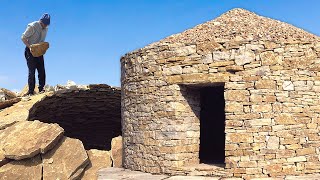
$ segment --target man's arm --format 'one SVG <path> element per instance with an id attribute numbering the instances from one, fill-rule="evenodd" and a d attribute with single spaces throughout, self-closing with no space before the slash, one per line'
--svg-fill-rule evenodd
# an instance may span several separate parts
<path id="1" fill-rule="evenodd" d="M 21 38 L 24 44 L 29 48 L 30 48 L 30 44 L 28 40 L 28 38 L 32 36 L 33 35 L 35 31 L 33 26 L 29 25 L 28 26 L 26 30 L 22 35 Z"/>
<path id="2" fill-rule="evenodd" d="M 26 39 L 23 35 L 21 38 L 24 44 L 29 48 L 30 48 L 30 43 L 29 45 L 28 39 Z"/>

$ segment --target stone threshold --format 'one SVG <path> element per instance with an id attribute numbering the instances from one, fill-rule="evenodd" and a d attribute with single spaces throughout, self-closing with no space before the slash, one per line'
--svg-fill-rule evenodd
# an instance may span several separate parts
<path id="1" fill-rule="evenodd" d="M 186 175 L 191 176 L 210 176 L 227 177 L 228 175 L 228 173 L 226 169 L 225 168 L 225 164 L 213 164 L 199 163 L 201 164 L 197 164 L 185 166 L 178 170 L 184 172 Z"/>
<path id="2" fill-rule="evenodd" d="M 229 178 L 217 177 L 193 176 L 178 176 L 158 175 L 154 175 L 149 173 L 145 173 L 137 171 L 133 171 L 122 168 L 103 168 L 105 169 L 100 169 L 98 172 L 98 180 L 245 180 L 242 178 L 237 178 L 231 177 Z M 272 177 L 268 178 L 252 178 L 249 180 L 320 180 L 320 174 L 316 175 L 312 175 L 294 176 L 288 176 L 281 178 L 276 178 Z M 194 168 L 206 169 L 209 170 L 209 169 L 215 167 L 211 165 L 202 164 L 199 164 L 199 166 Z M 218 169 L 222 167 L 217 167 Z"/>

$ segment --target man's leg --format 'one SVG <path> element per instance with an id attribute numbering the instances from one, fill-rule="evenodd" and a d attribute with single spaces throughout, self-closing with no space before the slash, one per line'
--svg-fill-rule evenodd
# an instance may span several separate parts
<path id="1" fill-rule="evenodd" d="M 44 60 L 43 56 L 39 56 L 41 57 L 38 57 L 37 67 L 36 67 L 38 72 L 39 86 L 39 92 L 41 92 L 44 88 L 46 80 L 45 68 L 44 64 Z"/>
<path id="2" fill-rule="evenodd" d="M 26 48 L 25 51 L 25 57 L 27 62 L 28 70 L 28 88 L 29 86 L 28 94 L 34 94 L 35 82 L 35 76 L 36 64 L 35 60 L 30 51 L 29 48 Z"/>

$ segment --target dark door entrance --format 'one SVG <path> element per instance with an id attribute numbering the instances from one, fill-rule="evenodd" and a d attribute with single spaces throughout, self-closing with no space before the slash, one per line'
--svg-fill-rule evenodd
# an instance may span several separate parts
<path id="1" fill-rule="evenodd" d="M 201 102 L 200 125 L 200 153 L 199 155 L 201 163 L 205 163 L 212 164 L 212 163 L 219 164 L 224 163 L 225 157 L 225 114 L 224 107 L 225 109 L 224 90 L 224 86 L 217 86 L 215 87 L 205 87 L 201 89 L 201 99 L 200 104 Z"/>

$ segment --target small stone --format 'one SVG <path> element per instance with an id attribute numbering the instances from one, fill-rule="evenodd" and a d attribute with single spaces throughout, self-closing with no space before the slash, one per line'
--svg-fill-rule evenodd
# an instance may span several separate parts
<path id="1" fill-rule="evenodd" d="M 255 54 L 251 51 L 247 51 L 243 52 L 235 56 L 235 63 L 238 65 L 242 65 L 247 64 L 255 60 Z"/>
<path id="2" fill-rule="evenodd" d="M 274 136 L 270 136 L 269 138 L 268 136 L 267 143 L 267 148 L 270 149 L 279 149 L 280 142 L 279 137 Z"/>
<path id="3" fill-rule="evenodd" d="M 282 85 L 283 90 L 288 91 L 294 91 L 294 86 L 292 82 L 290 81 L 284 81 Z"/>

